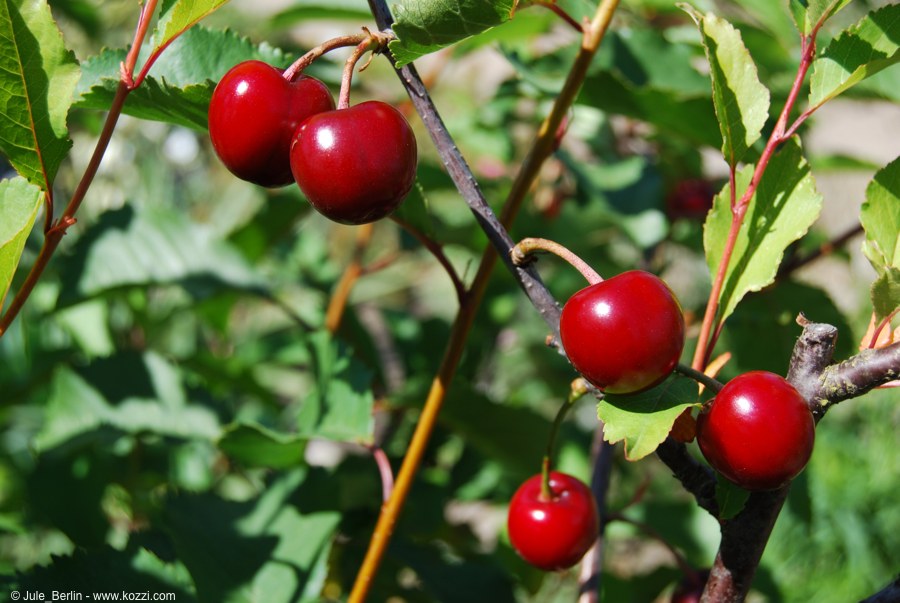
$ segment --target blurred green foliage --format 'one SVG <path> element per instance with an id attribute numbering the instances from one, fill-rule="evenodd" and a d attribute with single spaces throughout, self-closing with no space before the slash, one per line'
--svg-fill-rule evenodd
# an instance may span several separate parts
<path id="1" fill-rule="evenodd" d="M 355 286 L 341 329 L 333 336 L 324 331 L 325 310 L 355 244 L 354 228 L 333 224 L 311 211 L 294 186 L 270 192 L 236 180 L 217 162 L 203 128 L 203 109 L 225 58 L 297 57 L 328 32 L 352 33 L 369 22 L 364 2 L 299 2 L 280 13 L 228 5 L 179 42 L 153 82 L 159 93 L 137 98 L 120 125 L 79 218 L 22 313 L 0 340 L 0 597 L 11 589 L 175 592 L 179 601 L 339 601 L 347 597 L 381 505 L 381 483 L 367 446 L 377 441 L 397 470 L 450 332 L 457 302 L 451 283 L 433 257 L 393 222 L 378 223 L 362 261 L 369 270 Z M 699 36 L 687 15 L 669 2 L 639 0 L 625 3 L 575 106 L 563 145 L 547 164 L 512 234 L 558 239 L 606 275 L 637 267 L 660 273 L 672 285 L 696 329 L 709 291 L 701 217 L 681 217 L 671 203 L 679 182 L 703 178 L 717 191 L 724 181 L 714 158 L 720 143 Z M 553 418 L 575 374 L 545 343 L 546 328 L 509 275 L 497 270 L 475 322 L 460 369 L 371 596 L 374 602 L 563 602 L 577 597 L 577 571 L 544 575 L 517 558 L 504 533 L 505 504 L 521 481 L 538 471 Z M 796 484 L 764 556 L 753 594 L 757 601 L 838 603 L 865 597 L 892 578 L 900 542 L 896 396 L 884 391 L 842 404 L 822 422 L 812 463 Z M 420 68 L 489 201 L 499 207 L 538 124 L 559 88 L 579 38 L 541 7 L 532 7 L 497 28 L 423 61 Z M 868 276 L 856 272 L 857 240 L 829 258 L 826 272 L 814 264 L 743 300 L 727 323 L 717 351 L 732 353 L 722 378 L 753 368 L 786 373 L 800 313 L 840 328 L 839 358 L 853 353 L 869 322 Z M 71 194 L 98 131 L 98 113 L 111 88 L 99 67 L 113 69 L 130 35 L 138 8 L 132 4 L 61 0 L 50 4 L 87 74 L 69 121 L 75 151 L 60 167 L 56 198 Z M 699 569 L 713 563 L 719 529 L 652 455 L 638 463 L 625 462 L 620 444 L 616 448 L 609 507 L 651 527 Z M 439 243 L 467 283 L 487 242 L 433 152 L 421 122 L 412 120 L 421 144 L 418 185 L 402 214 Z M 647 603 L 670 591 L 682 576 L 667 549 L 627 523 L 609 524 L 601 590 L 605 601 Z M 773 0 L 716 5 L 741 33 L 777 108 L 787 96 L 799 52 L 788 7 Z M 563 427 L 557 465 L 588 480 L 596 407 L 584 397 Z M 354 79 L 353 101 L 377 97 L 405 107 L 402 88 L 383 59 Z M 810 150 L 813 177 L 872 172 L 871 158 L 836 157 Z M 860 109 L 882 97 L 898 101 L 897 69 L 889 69 L 852 90 Z M 573 270 L 549 258 L 539 261 L 541 274 L 560 301 L 585 284 Z M 822 223 L 787 253 L 800 256 L 835 234 L 834 226 Z M 873 6 L 855 1 L 823 35 L 829 37 Z M 335 86 L 341 62 L 326 56 L 316 64 L 315 74 Z M 559 0 L 576 17 L 593 11 L 587 0 Z M 25 246 L 22 268 L 33 263 L 41 238 L 34 233 Z M 858 222 L 854 212 L 831 213 L 842 231 Z M 850 202 L 824 194 L 826 208 Z"/>

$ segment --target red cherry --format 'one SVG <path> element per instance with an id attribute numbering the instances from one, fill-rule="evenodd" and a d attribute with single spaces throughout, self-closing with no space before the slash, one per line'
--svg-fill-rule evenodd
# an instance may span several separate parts
<path id="1" fill-rule="evenodd" d="M 399 206 L 414 185 L 417 163 L 417 145 L 413 132 L 403 115 L 391 105 L 378 101 L 368 101 L 346 108 L 317 114 L 304 121 L 297 130 L 290 152 L 293 174 L 302 191 L 316 210 L 334 221 L 349 224 L 362 224 L 383 218 Z"/>
<path id="2" fill-rule="evenodd" d="M 697 426 L 697 441 L 704 456 L 713 468 L 729 480 L 746 490 L 767 490 L 779 488 L 787 483 L 802 471 L 812 454 L 815 435 L 815 422 L 806 401 L 797 390 L 782 377 L 765 371 L 751 371 L 730 380 L 714 398 L 709 409 L 699 415 Z"/>
<path id="3" fill-rule="evenodd" d="M 595 542 L 599 531 L 599 515 L 593 494 L 585 484 L 573 476 L 555 471 L 550 473 L 549 480 L 552 498 L 545 498 L 541 490 L 542 475 L 538 474 L 531 477 L 522 484 L 511 499 L 508 514 L 508 532 L 513 547 L 525 561 L 541 569 L 550 571 L 569 568 L 579 561 Z"/>
<path id="4" fill-rule="evenodd" d="M 225 166 L 239 178 L 268 187 L 283 186 L 293 181 L 289 157 L 290 146 L 294 132 L 301 122 L 313 114 L 334 109 L 334 101 L 326 86 L 314 78 L 303 76 L 289 82 L 279 70 L 261 61 L 252 60 L 238 64 L 225 74 L 214 90 L 209 107 L 209 132 L 214 149 Z"/>
<path id="5" fill-rule="evenodd" d="M 712 207 L 715 194 L 709 182 L 703 179 L 687 179 L 679 182 L 666 198 L 666 209 L 670 219 L 682 218 L 695 219 L 703 219 Z"/>
<path id="6" fill-rule="evenodd" d="M 561 313 L 560 326 L 561 343 L 571 363 L 590 382 L 605 392 L 620 394 L 634 393 L 651 387 L 663 381 L 675 368 L 683 349 L 685 325 L 680 305 L 672 292 L 661 279 L 644 271 L 629 271 L 587 287 L 576 293 L 567 301 Z"/>

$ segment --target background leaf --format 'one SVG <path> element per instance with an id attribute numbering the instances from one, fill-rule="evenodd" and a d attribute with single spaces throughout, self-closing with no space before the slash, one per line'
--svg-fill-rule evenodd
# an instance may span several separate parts
<path id="1" fill-rule="evenodd" d="M 389 46 L 399 67 L 420 57 L 485 31 L 510 19 L 515 4 L 514 0 L 405 0 L 402 4 L 394 5 L 395 21 L 392 27 L 398 39 L 391 42 Z"/>
<path id="2" fill-rule="evenodd" d="M 683 411 L 698 402 L 698 392 L 696 383 L 686 378 L 676 377 L 650 390 L 632 395 L 607 395 L 598 405 L 598 416 L 604 423 L 604 439 L 611 444 L 625 440 L 625 455 L 628 460 L 637 461 L 654 452 L 660 443 L 668 436 L 674 422 Z"/>
<path id="3" fill-rule="evenodd" d="M 830 43 L 819 58 L 814 62 L 810 85 L 809 103 L 811 107 L 816 107 L 833 98 L 867 78 L 900 61 L 900 4 L 889 4 L 869 14 Z"/>
<path id="4" fill-rule="evenodd" d="M 722 152 L 729 165 L 736 166 L 746 152 L 759 138 L 768 116 L 770 97 L 768 89 L 760 83 L 756 66 L 743 43 L 740 32 L 725 20 L 712 14 L 703 15 L 688 6 L 688 11 L 699 26 L 710 67 L 713 92 L 713 99 L 722 137 Z"/>
<path id="5" fill-rule="evenodd" d="M 728 317 L 746 293 L 759 290 L 773 282 L 785 250 L 793 242 L 803 236 L 818 217 L 822 207 L 822 196 L 817 192 L 813 177 L 796 140 L 792 138 L 769 163 L 766 173 L 750 203 L 731 258 L 719 302 L 721 321 Z M 717 195 L 706 222 L 704 232 L 704 244 L 710 273 L 716 275 L 732 220 L 728 185 Z M 750 165 L 739 171 L 736 178 L 737 199 L 747 189 L 755 166 Z"/>
<path id="6" fill-rule="evenodd" d="M 296 467 L 303 462 L 307 439 L 276 432 L 258 424 L 246 423 L 236 423 L 226 427 L 218 442 L 219 448 L 233 459 L 246 466 L 253 467 L 288 468 Z"/>
<path id="7" fill-rule="evenodd" d="M 875 174 L 873 179 L 866 190 L 866 199 L 860 211 L 860 220 L 865 230 L 866 239 L 863 245 L 863 251 L 879 275 L 872 287 L 871 294 L 877 321 L 883 319 L 900 305 L 900 158 L 897 158 Z"/>
<path id="8" fill-rule="evenodd" d="M 177 0 L 163 3 L 163 8 L 158 21 L 157 30 L 154 36 L 153 43 L 157 48 L 162 48 L 183 32 L 205 17 L 224 5 L 229 0 Z"/>
<path id="9" fill-rule="evenodd" d="M 801 33 L 805 35 L 810 33 L 814 27 L 823 23 L 842 9 L 853 0 L 790 0 L 789 2 L 791 11 L 798 29 Z"/>
<path id="10" fill-rule="evenodd" d="M 43 196 L 40 189 L 21 178 L 0 181 L 0 310 L 2 308 L 26 242 L 34 224 Z"/>
<path id="11" fill-rule="evenodd" d="M 142 84 L 130 93 L 124 108 L 124 113 L 138 117 L 172 123 L 200 130 L 206 130 L 208 106 L 215 85 L 230 68 L 242 61 L 256 59 L 280 67 L 289 61 L 283 52 L 267 44 L 256 45 L 230 31 L 218 31 L 196 26 L 177 38 L 159 58 Z M 105 110 L 109 108 L 119 80 L 119 65 L 126 55 L 126 49 L 107 50 L 83 63 L 84 75 L 76 91 L 75 107 Z M 142 57 L 150 52 L 148 45 L 142 52 Z"/>
<path id="12" fill-rule="evenodd" d="M 0 148 L 21 175 L 44 190 L 49 191 L 61 162 L 71 146 L 66 121 L 74 89 L 79 77 L 79 67 L 73 53 L 66 49 L 60 32 L 45 1 L 37 0 L 15 0 L 0 3 L 0 104 Z"/>

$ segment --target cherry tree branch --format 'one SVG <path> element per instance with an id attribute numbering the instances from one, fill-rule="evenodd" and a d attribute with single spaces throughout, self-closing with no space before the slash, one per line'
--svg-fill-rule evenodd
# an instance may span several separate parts
<path id="1" fill-rule="evenodd" d="M 861 603 L 896 603 L 900 598 L 900 575 L 895 580 L 880 591 L 860 602 Z"/>

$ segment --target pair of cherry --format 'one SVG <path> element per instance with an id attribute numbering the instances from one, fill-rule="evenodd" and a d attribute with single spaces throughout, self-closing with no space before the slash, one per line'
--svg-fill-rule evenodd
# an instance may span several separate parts
<path id="1" fill-rule="evenodd" d="M 292 80 L 286 79 L 280 71 L 262 61 L 246 61 L 235 66 L 220 80 L 212 96 L 209 111 L 209 132 L 214 149 L 227 168 L 239 178 L 268 187 L 283 186 L 295 181 L 314 208 L 327 217 L 340 223 L 359 224 L 375 221 L 388 215 L 402 202 L 414 184 L 417 164 L 417 144 L 409 124 L 399 111 L 384 102 L 370 101 L 337 110 L 331 93 L 323 83 L 314 78 L 302 75 Z"/>

